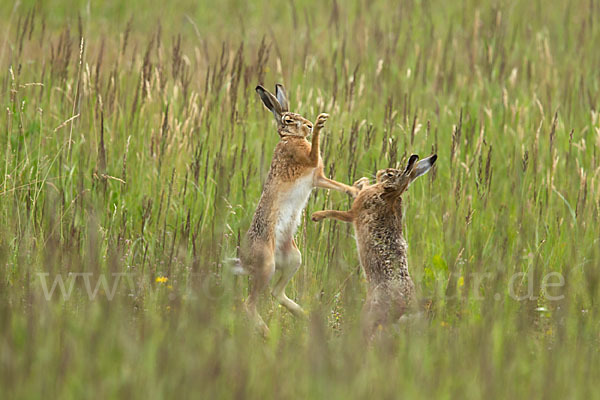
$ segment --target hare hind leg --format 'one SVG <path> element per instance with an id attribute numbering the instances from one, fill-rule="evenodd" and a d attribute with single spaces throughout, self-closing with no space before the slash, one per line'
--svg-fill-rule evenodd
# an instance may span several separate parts
<path id="1" fill-rule="evenodd" d="M 370 341 L 377 335 L 378 331 L 383 329 L 388 323 L 391 304 L 387 291 L 383 288 L 377 286 L 369 289 L 368 295 L 362 310 L 361 321 L 362 329 L 364 337 L 369 341 Z"/>
<path id="2" fill-rule="evenodd" d="M 274 286 L 271 292 L 274 298 L 282 305 L 288 309 L 291 313 L 297 317 L 302 317 L 306 314 L 302 307 L 286 296 L 285 289 L 287 285 L 300 266 L 301 264 L 301 254 L 296 245 L 293 239 L 283 250 L 277 249 L 281 252 L 278 258 L 278 263 L 277 268 L 282 270 L 281 275 Z"/>
<path id="3" fill-rule="evenodd" d="M 245 303 L 245 309 L 250 319 L 257 329 L 266 337 L 269 335 L 269 329 L 258 312 L 257 307 L 258 300 L 261 294 L 272 278 L 275 268 L 275 261 L 273 252 L 269 250 L 263 252 L 263 254 L 255 259 L 251 269 L 251 287 L 249 296 Z"/>

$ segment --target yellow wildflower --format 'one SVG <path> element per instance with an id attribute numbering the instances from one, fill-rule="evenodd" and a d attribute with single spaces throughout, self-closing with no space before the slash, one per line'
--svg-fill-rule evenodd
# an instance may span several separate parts
<path id="1" fill-rule="evenodd" d="M 158 276 L 160 277 L 156 277 L 156 282 L 159 283 L 166 283 L 168 281 L 168 277 L 162 276 Z"/>

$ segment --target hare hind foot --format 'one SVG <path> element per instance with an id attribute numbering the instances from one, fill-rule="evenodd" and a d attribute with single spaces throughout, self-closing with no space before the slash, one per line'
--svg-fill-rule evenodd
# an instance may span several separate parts
<path id="1" fill-rule="evenodd" d="M 297 318 L 304 318 L 307 314 L 305 310 L 299 305 L 292 300 L 288 298 L 286 294 L 283 291 L 279 293 L 272 292 L 273 297 L 283 306 L 289 311 Z"/>
<path id="2" fill-rule="evenodd" d="M 257 332 L 262 335 L 265 339 L 269 337 L 270 331 L 268 327 L 258 312 L 255 305 L 250 304 L 249 305 L 247 301 L 244 305 L 247 315 Z"/>

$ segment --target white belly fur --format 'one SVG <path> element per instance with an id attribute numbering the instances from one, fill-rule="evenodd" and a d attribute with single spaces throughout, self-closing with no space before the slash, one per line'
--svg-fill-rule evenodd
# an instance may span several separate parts
<path id="1" fill-rule="evenodd" d="M 275 238 L 276 250 L 288 243 L 291 238 L 293 238 L 300 223 L 300 216 L 307 202 L 313 187 L 313 174 L 311 173 L 295 181 L 297 182 L 285 192 L 280 194 L 279 203 L 279 212 L 275 228 Z"/>

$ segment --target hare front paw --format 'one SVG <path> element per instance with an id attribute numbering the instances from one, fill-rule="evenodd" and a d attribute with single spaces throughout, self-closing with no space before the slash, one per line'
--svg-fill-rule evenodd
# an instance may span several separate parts
<path id="1" fill-rule="evenodd" d="M 363 189 L 364 187 L 368 186 L 370 182 L 369 178 L 365 177 L 362 177 L 353 184 L 353 187 L 357 188 L 359 191 Z"/>
<path id="2" fill-rule="evenodd" d="M 325 113 L 320 113 L 322 114 L 319 114 L 316 121 L 315 126 L 317 129 L 321 129 L 324 126 L 326 122 L 329 117 L 329 115 Z"/>
<path id="3" fill-rule="evenodd" d="M 318 222 L 324 219 L 325 217 L 324 213 L 321 211 L 319 211 L 312 214 L 311 218 L 313 222 Z"/>

